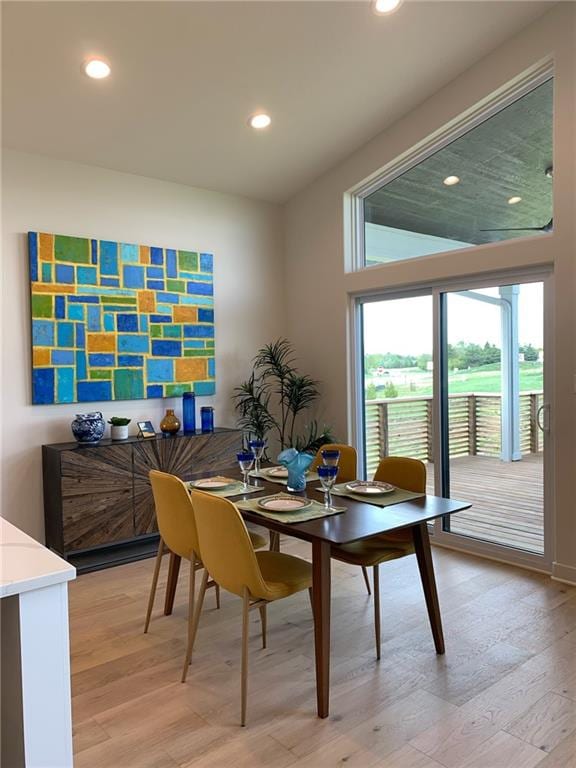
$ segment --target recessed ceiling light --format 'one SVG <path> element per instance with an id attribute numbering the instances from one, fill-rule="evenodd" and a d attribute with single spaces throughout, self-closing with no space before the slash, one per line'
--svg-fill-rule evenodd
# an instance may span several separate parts
<path id="1" fill-rule="evenodd" d="M 398 9 L 401 4 L 402 4 L 403 0 L 375 0 L 373 4 L 373 12 L 378 15 L 385 15 L 393 12 Z"/>
<path id="2" fill-rule="evenodd" d="M 251 127 L 257 129 L 263 129 L 268 127 L 271 123 L 271 119 L 269 115 L 265 113 L 256 113 L 250 117 L 248 122 Z"/>
<path id="3" fill-rule="evenodd" d="M 513 205 L 514 205 L 522 201 L 522 197 L 518 196 L 513 196 L 508 199 L 508 204 Z"/>
<path id="4" fill-rule="evenodd" d="M 451 175 L 446 177 L 443 181 L 444 185 L 448 186 L 452 186 L 457 184 L 461 181 L 459 177 L 454 175 Z"/>
<path id="5" fill-rule="evenodd" d="M 111 69 L 108 63 L 101 59 L 93 58 L 84 63 L 83 67 L 86 75 L 94 79 L 102 79 L 107 77 L 111 74 Z"/>

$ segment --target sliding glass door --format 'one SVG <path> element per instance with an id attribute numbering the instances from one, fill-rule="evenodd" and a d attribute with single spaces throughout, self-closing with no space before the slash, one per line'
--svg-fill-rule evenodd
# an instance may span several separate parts
<path id="1" fill-rule="evenodd" d="M 359 300 L 362 379 L 361 392 L 363 423 L 361 439 L 365 476 L 372 477 L 380 458 L 391 454 L 423 459 L 428 468 L 428 493 L 472 501 L 472 509 L 436 524 L 434 532 L 438 541 L 515 561 L 535 561 L 545 557 L 545 477 L 547 472 L 545 452 L 549 415 L 545 390 L 544 282 L 460 286 L 458 290 L 435 289 L 399 298 L 382 296 Z"/>

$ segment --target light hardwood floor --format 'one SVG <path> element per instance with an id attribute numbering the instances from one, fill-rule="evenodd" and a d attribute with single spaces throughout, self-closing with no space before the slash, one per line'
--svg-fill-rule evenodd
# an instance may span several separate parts
<path id="1" fill-rule="evenodd" d="M 179 682 L 185 642 L 187 568 L 182 572 L 173 616 L 162 617 L 160 596 L 148 635 L 141 633 L 153 564 L 150 560 L 83 576 L 70 585 L 73 706 L 76 768 L 260 768 L 325 768 L 339 766 L 350 768 L 574 768 L 576 764 L 576 590 L 539 575 L 445 550 L 433 550 L 447 645 L 445 657 L 435 655 L 414 557 L 387 563 L 382 568 L 383 660 L 374 658 L 372 602 L 365 592 L 360 569 L 333 563 L 331 718 L 321 722 L 315 715 L 312 621 L 306 593 L 269 606 L 267 650 L 260 648 L 258 616 L 251 617 L 248 728 L 239 728 L 241 601 L 223 592 L 221 610 L 216 611 L 213 594 L 207 596 L 191 670 L 186 685 Z M 307 545 L 284 538 L 282 550 L 309 558 Z M 167 561 L 161 576 L 161 589 L 165 582 Z"/>

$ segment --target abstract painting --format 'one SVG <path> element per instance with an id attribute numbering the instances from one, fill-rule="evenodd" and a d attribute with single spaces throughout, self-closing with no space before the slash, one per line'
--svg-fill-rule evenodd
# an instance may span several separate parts
<path id="1" fill-rule="evenodd" d="M 213 254 L 30 231 L 28 239 L 31 292 L 32 339 L 32 403 L 40 404 L 105 401 L 178 396 L 187 391 L 209 396 L 215 392 L 214 340 Z"/>

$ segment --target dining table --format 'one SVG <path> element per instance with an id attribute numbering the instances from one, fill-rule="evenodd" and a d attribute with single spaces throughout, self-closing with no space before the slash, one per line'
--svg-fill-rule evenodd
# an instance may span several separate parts
<path id="1" fill-rule="evenodd" d="M 404 529 L 411 530 L 435 647 L 437 654 L 444 654 L 445 646 L 428 529 L 429 522 L 470 508 L 472 503 L 425 494 L 417 498 L 383 506 L 341 495 L 333 502 L 346 509 L 342 512 L 302 522 L 286 522 L 265 517 L 254 510 L 239 509 L 245 521 L 266 528 L 270 531 L 271 548 L 277 548 L 280 534 L 310 542 L 312 550 L 312 599 L 314 630 L 317 712 L 320 718 L 328 718 L 330 691 L 330 656 L 331 546 L 349 544 L 363 539 Z M 166 616 L 172 612 L 181 558 L 171 552 L 164 609 Z M 250 480 L 261 486 L 261 491 L 244 495 L 241 491 L 228 500 L 238 503 L 287 490 L 263 476 Z M 306 489 L 298 495 L 323 503 L 324 497 L 317 480 L 308 482 Z M 240 480 L 240 472 L 227 470 L 226 476 Z"/>

